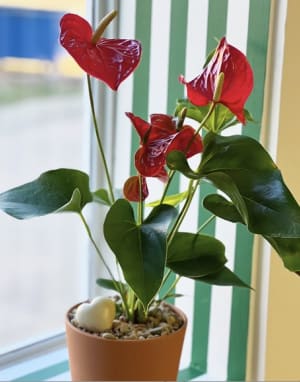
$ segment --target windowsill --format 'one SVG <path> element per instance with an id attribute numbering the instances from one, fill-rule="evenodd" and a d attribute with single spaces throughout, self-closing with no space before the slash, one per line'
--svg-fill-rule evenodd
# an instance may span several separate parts
<path id="1" fill-rule="evenodd" d="M 0 381 L 66 381 L 71 380 L 69 372 L 67 350 L 65 346 L 65 336 L 61 334 L 48 340 L 42 341 L 11 352 L 0 357 Z"/>

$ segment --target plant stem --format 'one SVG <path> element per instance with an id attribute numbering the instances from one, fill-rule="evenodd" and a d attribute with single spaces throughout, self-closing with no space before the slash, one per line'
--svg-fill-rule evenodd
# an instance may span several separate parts
<path id="1" fill-rule="evenodd" d="M 138 177 L 139 181 L 139 198 L 137 214 L 137 221 L 138 225 L 141 225 L 143 221 L 143 210 L 144 212 L 143 203 L 143 199 L 142 182 L 142 177 L 139 173 Z"/>
<path id="2" fill-rule="evenodd" d="M 172 230 L 171 230 L 167 240 L 168 244 L 169 245 L 173 239 L 179 228 L 187 213 L 198 185 L 200 181 L 200 179 L 194 183 L 194 180 L 191 180 L 189 184 L 189 188 L 187 200 L 186 198 L 184 205 L 179 214 L 174 225 L 173 224 Z"/>
<path id="3" fill-rule="evenodd" d="M 128 293 L 128 318 L 130 321 L 134 321 L 134 313 L 136 301 L 136 296 L 134 292 L 131 288 L 129 288 Z"/>
<path id="4" fill-rule="evenodd" d="M 188 190 L 188 195 L 183 207 L 179 214 L 175 223 L 168 237 L 168 244 L 170 244 L 173 239 L 175 235 L 178 231 L 180 226 L 186 215 L 191 203 L 196 190 L 200 182 L 200 179 L 196 180 L 198 181 L 190 180 Z M 186 148 L 185 153 L 187 153 L 194 139 L 199 132 L 210 117 L 217 103 L 213 102 L 212 102 L 209 109 L 207 113 L 201 122 L 198 128 L 189 142 Z M 201 162 L 198 167 L 197 171 L 199 171 L 200 166 Z"/>
<path id="5" fill-rule="evenodd" d="M 167 183 L 164 188 L 162 196 L 160 200 L 160 203 L 158 204 L 163 204 L 164 199 L 167 193 L 169 187 L 176 172 L 173 170 L 172 169 L 169 173 L 169 177 Z"/>
<path id="6" fill-rule="evenodd" d="M 197 231 L 197 234 L 201 232 L 208 224 L 216 218 L 216 216 L 215 215 L 211 215 L 199 228 Z"/>
<path id="7" fill-rule="evenodd" d="M 161 299 L 161 300 L 165 300 L 171 292 L 175 288 L 181 277 L 182 276 L 177 276 L 167 291 Z M 166 276 L 168 277 L 163 281 L 165 282 L 171 273 L 169 270 L 170 273 Z"/>
<path id="8" fill-rule="evenodd" d="M 89 98 L 91 110 L 93 121 L 93 125 L 95 133 L 99 151 L 101 159 L 103 164 L 106 177 L 108 184 L 109 192 L 111 200 L 113 203 L 115 201 L 112 184 L 111 178 L 109 172 L 107 163 L 99 131 L 96 115 L 95 110 L 94 101 L 93 97 L 92 90 L 90 75 L 87 74 L 88 90 L 89 94 Z"/>
<path id="9" fill-rule="evenodd" d="M 80 210 L 79 215 L 87 233 L 89 238 L 95 249 L 105 268 L 109 274 L 110 277 L 113 283 L 115 288 L 118 292 L 122 298 L 123 305 L 125 310 L 128 315 L 129 311 L 125 295 L 124 294 L 118 283 L 115 279 L 110 268 L 107 263 L 98 246 L 96 243 L 95 239 L 94 239 L 90 228 L 84 216 Z"/>

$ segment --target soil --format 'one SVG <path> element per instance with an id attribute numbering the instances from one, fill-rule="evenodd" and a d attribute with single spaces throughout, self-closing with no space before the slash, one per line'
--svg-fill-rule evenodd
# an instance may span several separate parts
<path id="1" fill-rule="evenodd" d="M 85 332 L 108 339 L 141 340 L 167 335 L 179 329 L 183 324 L 183 320 L 175 311 L 171 306 L 162 302 L 150 307 L 148 316 L 144 322 L 140 323 L 133 323 L 128 321 L 125 317 L 121 315 L 114 320 L 113 323 L 112 329 L 101 332 L 92 332 L 84 328 L 80 327 L 75 319 L 75 315 L 76 309 L 70 312 L 69 315 L 70 322 L 76 327 Z"/>

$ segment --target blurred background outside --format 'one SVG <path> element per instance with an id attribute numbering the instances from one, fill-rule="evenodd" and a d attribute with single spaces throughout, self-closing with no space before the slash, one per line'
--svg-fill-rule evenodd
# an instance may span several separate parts
<path id="1" fill-rule="evenodd" d="M 45 0 L 41 1 L 27 0 L 0 0 L 0 82 L 0 192 L 37 178 L 42 172 L 61 167 L 76 168 L 87 171 L 86 148 L 88 133 L 84 128 L 83 117 L 82 73 L 59 45 L 58 41 L 60 16 L 67 11 L 85 15 L 85 0 Z M 73 303 L 86 296 L 85 281 L 84 277 L 87 260 L 84 249 L 85 235 L 77 216 L 73 214 L 56 215 L 25 221 L 16 221 L 1 212 L 0 217 L 1 244 L 0 249 L 0 302 L 1 306 L 0 323 L 0 353 L 63 330 L 63 312 Z"/>

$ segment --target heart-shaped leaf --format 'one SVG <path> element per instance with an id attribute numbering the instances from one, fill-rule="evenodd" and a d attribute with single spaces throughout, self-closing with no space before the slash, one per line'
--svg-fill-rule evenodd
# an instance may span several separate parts
<path id="1" fill-rule="evenodd" d="M 221 131 L 229 127 L 236 125 L 240 122 L 236 117 L 227 107 L 220 103 L 215 106 L 215 107 L 210 118 L 206 122 L 204 125 L 204 128 L 209 131 Z M 184 108 L 186 111 L 186 116 L 201 123 L 207 114 L 209 110 L 210 105 L 200 106 L 194 105 L 186 99 L 181 99 L 177 101 L 176 111 L 175 109 L 176 115 L 180 114 Z M 253 121 L 250 114 L 245 109 L 244 111 L 247 120 Z"/>
<path id="2" fill-rule="evenodd" d="M 173 150 L 167 154 L 166 161 L 167 164 L 170 169 L 178 171 L 182 173 L 187 177 L 193 179 L 199 179 L 200 175 L 196 172 L 191 169 L 189 165 L 185 155 L 184 152 L 177 150 Z"/>
<path id="3" fill-rule="evenodd" d="M 185 191 L 180 193 L 169 195 L 167 195 L 164 199 L 164 204 L 173 205 L 171 206 L 176 206 L 187 198 L 189 192 Z M 147 207 L 154 207 L 159 205 L 160 204 L 160 200 L 157 200 L 149 203 L 147 203 Z"/>
<path id="4" fill-rule="evenodd" d="M 233 202 L 251 232 L 276 237 L 300 237 L 300 207 L 286 186 L 279 170 L 263 147 L 255 140 L 249 137 L 237 135 L 226 137 L 208 133 L 205 138 L 205 148 L 203 152 L 200 175 L 212 181 L 215 186 L 227 194 Z"/>
<path id="5" fill-rule="evenodd" d="M 243 281 L 233 272 L 228 268 L 224 266 L 223 268 L 222 268 L 218 271 L 202 277 L 196 278 L 194 279 L 197 281 L 204 282 L 212 285 L 225 286 L 235 286 L 242 287 L 251 288 L 250 286 Z"/>
<path id="6" fill-rule="evenodd" d="M 174 237 L 168 249 L 167 266 L 173 271 L 181 276 L 192 277 L 201 277 L 217 271 L 221 269 L 227 261 L 224 254 L 225 250 L 224 245 L 218 240 L 216 238 L 205 235 L 181 232 L 178 232 Z"/>
<path id="7" fill-rule="evenodd" d="M 92 195 L 89 189 L 89 179 L 88 175 L 81 171 L 70 169 L 58 169 L 43 173 L 40 177 L 33 181 L 12 189 L 0 194 L 0 209 L 12 216 L 18 219 L 23 219 L 35 217 L 57 212 L 69 211 L 80 212 L 85 205 L 92 201 Z"/>
<path id="8" fill-rule="evenodd" d="M 229 201 L 222 196 L 218 194 L 210 194 L 205 197 L 203 201 L 203 206 L 210 211 L 215 215 L 229 221 L 237 223 L 238 222 L 244 223 L 242 216 L 240 214 L 237 209 L 233 204 L 233 203 Z"/>
<path id="9" fill-rule="evenodd" d="M 126 284 L 119 281 L 114 281 L 110 279 L 106 279 L 102 278 L 96 280 L 97 285 L 98 285 L 103 288 L 113 290 L 119 293 L 120 290 L 126 291 L 128 288 Z"/>
<path id="10" fill-rule="evenodd" d="M 170 224 L 176 216 L 177 211 L 174 207 L 166 205 L 161 205 L 153 209 L 151 213 L 145 221 L 140 225 L 135 222 L 134 213 L 133 209 L 129 202 L 124 199 L 118 199 L 110 209 L 106 217 L 104 224 L 104 234 L 107 242 L 114 253 L 123 271 L 126 280 L 146 308 L 157 292 L 163 280 L 166 258 L 166 239 L 168 228 Z"/>
<path id="11" fill-rule="evenodd" d="M 93 200 L 98 203 L 101 204 L 111 206 L 112 204 L 111 200 L 110 199 L 108 191 L 106 189 L 100 188 L 102 189 L 99 189 L 94 192 L 93 193 Z"/>
<path id="12" fill-rule="evenodd" d="M 262 235 L 273 247 L 281 257 L 285 267 L 291 271 L 295 272 L 300 270 L 300 238 L 295 238 L 273 237 L 266 235 Z M 223 196 L 219 195 L 208 195 L 203 202 L 205 208 L 206 208 L 216 215 L 226 220 L 234 222 L 239 222 L 245 224 L 242 217 L 239 213 L 234 205 L 230 201 L 226 200 Z"/>

